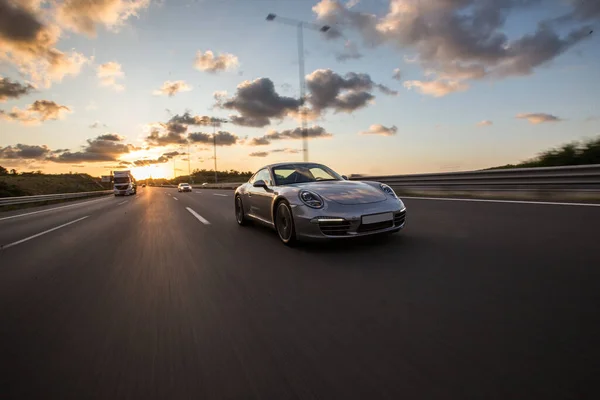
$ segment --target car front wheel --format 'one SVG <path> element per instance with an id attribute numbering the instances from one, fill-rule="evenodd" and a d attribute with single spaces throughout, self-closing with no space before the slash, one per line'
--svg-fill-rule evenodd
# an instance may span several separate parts
<path id="1" fill-rule="evenodd" d="M 275 226 L 278 234 L 280 238 L 283 243 L 290 246 L 296 243 L 296 238 L 295 227 L 291 209 L 288 203 L 283 201 L 278 204 L 276 211 L 275 220 Z"/>
<path id="2" fill-rule="evenodd" d="M 245 226 L 247 224 L 247 220 L 244 213 L 243 204 L 240 196 L 239 195 L 235 197 L 235 209 L 236 219 L 237 223 L 241 226 Z"/>

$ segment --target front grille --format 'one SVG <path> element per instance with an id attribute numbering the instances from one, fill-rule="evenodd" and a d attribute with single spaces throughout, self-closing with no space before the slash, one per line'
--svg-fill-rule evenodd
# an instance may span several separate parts
<path id="1" fill-rule="evenodd" d="M 318 223 L 321 231 L 324 235 L 333 236 L 346 236 L 351 226 L 349 221 L 337 222 L 339 221 L 323 221 Z"/>
<path id="2" fill-rule="evenodd" d="M 394 216 L 394 226 L 398 227 L 404 224 L 406 216 L 406 211 L 401 211 L 403 212 L 396 213 Z"/>
<path id="3" fill-rule="evenodd" d="M 114 187 L 118 190 L 126 190 L 128 189 L 128 185 L 123 185 L 125 186 L 116 186 Z"/>
<path id="4" fill-rule="evenodd" d="M 384 221 L 376 223 L 368 224 L 361 224 L 356 232 L 361 233 L 370 232 L 390 228 L 393 226 L 393 221 L 389 220 L 391 221 Z"/>

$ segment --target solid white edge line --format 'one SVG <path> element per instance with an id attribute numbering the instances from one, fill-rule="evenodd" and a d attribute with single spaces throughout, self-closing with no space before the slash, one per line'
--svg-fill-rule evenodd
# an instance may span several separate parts
<path id="1" fill-rule="evenodd" d="M 228 195 L 226 194 L 213 193 L 213 195 L 217 196 L 228 197 Z"/>
<path id="2" fill-rule="evenodd" d="M 128 202 L 128 200 L 125 200 L 125 201 L 118 203 L 117 204 L 117 205 L 121 205 Z"/>
<path id="3" fill-rule="evenodd" d="M 588 203 L 579 203 L 557 202 L 526 201 L 512 200 L 504 200 L 482 199 L 472 199 L 450 198 L 421 197 L 398 196 L 401 200 L 404 199 L 430 200 L 449 201 L 481 202 L 500 203 L 524 204 L 545 205 L 573 206 L 579 206 L 600 207 L 600 204 Z"/>
<path id="4" fill-rule="evenodd" d="M 12 247 L 27 241 L 59 229 L 75 223 L 85 219 L 89 217 L 89 215 L 72 221 L 61 225 L 36 234 L 20 240 L 6 245 L 1 246 L 2 251 L 3 250 L 7 248 Z"/>
<path id="5" fill-rule="evenodd" d="M 178 198 L 173 196 L 172 198 L 175 200 L 178 200 Z"/>
<path id="6" fill-rule="evenodd" d="M 198 214 L 192 209 L 188 207 L 185 208 L 196 218 L 201 222 L 206 225 L 210 225 L 210 222 L 200 215 Z"/>
<path id="7" fill-rule="evenodd" d="M 6 217 L 0 218 L 0 221 L 4 220 L 32 215 L 40 213 L 48 212 L 60 209 L 77 206 L 93 203 L 111 198 L 113 198 L 109 196 L 107 196 L 100 199 L 91 200 L 89 201 L 85 201 L 58 207 L 42 210 L 37 211 L 23 214 L 19 214 Z"/>

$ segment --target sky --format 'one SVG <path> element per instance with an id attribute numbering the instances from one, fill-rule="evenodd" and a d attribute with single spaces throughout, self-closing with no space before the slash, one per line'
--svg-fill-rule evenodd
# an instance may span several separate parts
<path id="1" fill-rule="evenodd" d="M 99 176 L 118 169 L 131 169 L 138 179 L 188 174 L 188 169 L 214 169 L 214 142 L 219 170 L 254 171 L 268 163 L 303 160 L 301 118 L 303 109 L 308 121 L 308 160 L 326 164 L 341 174 L 402 174 L 472 170 L 523 161 L 546 149 L 600 135 L 600 0 L 85 0 L 0 0 L 0 165 L 22 171 L 39 170 L 48 173 L 79 172 Z M 297 28 L 290 20 L 303 21 L 305 99 L 301 102 Z"/>

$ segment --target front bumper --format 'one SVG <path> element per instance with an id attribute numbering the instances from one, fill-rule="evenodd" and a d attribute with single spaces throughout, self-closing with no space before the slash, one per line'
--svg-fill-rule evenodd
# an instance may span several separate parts
<path id="1" fill-rule="evenodd" d="M 392 232 L 404 229 L 406 222 L 406 208 L 401 201 L 393 200 L 365 205 L 350 205 L 328 204 L 326 208 L 320 209 L 313 209 L 304 205 L 292 206 L 297 238 L 323 239 L 339 239 L 366 236 L 388 232 Z M 393 213 L 393 220 L 367 224 L 362 224 L 362 216 Z"/>
<path id="2" fill-rule="evenodd" d="M 116 195 L 120 195 L 124 196 L 126 195 L 130 195 L 134 194 L 134 190 L 132 189 L 122 190 L 114 189 L 114 194 Z"/>

